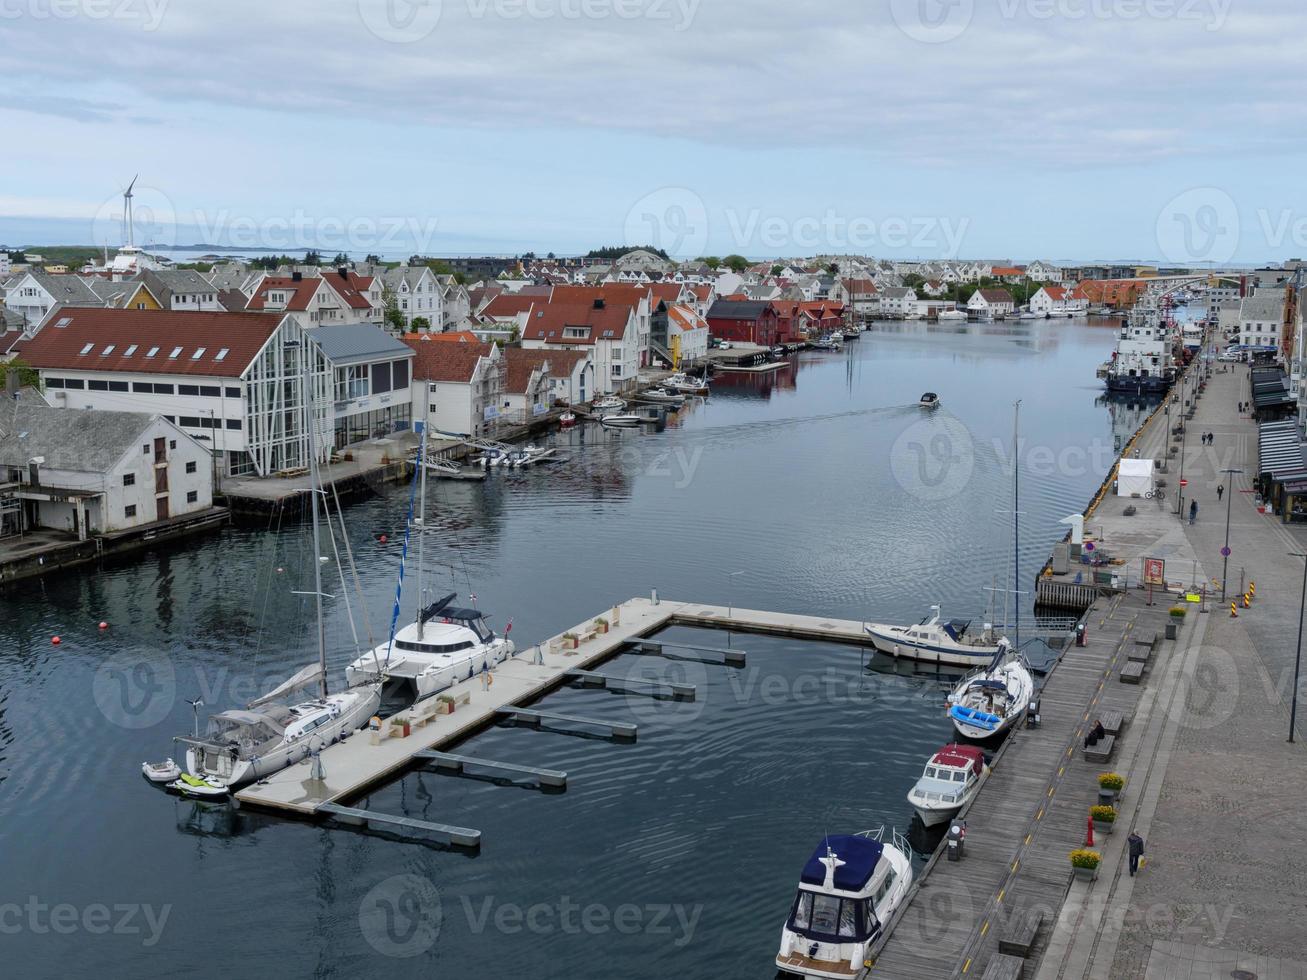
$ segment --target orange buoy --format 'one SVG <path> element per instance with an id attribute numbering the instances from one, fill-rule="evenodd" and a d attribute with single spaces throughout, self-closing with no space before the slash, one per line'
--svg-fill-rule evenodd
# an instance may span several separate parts
<path id="1" fill-rule="evenodd" d="M 100 621 L 97 627 L 101 630 L 107 630 L 109 625 L 106 621 Z"/>
<path id="2" fill-rule="evenodd" d="M 51 637 L 51 644 L 56 646 L 61 644 L 61 637 L 57 635 Z"/>
<path id="3" fill-rule="evenodd" d="M 379 542 L 383 544 L 388 543 L 388 536 L 385 534 L 381 534 L 379 537 Z"/>

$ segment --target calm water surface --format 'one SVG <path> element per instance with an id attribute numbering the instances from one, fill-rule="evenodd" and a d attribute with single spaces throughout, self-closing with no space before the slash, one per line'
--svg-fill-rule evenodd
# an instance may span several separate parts
<path id="1" fill-rule="evenodd" d="M 376 791 L 366 806 L 483 830 L 477 856 L 170 798 L 143 783 L 138 764 L 171 753 L 170 736 L 191 729 L 194 697 L 209 711 L 238 706 L 314 657 L 311 605 L 290 591 L 308 588 L 306 534 L 300 527 L 239 528 L 101 571 L 53 577 L 0 595 L 0 916 L 6 976 L 383 976 L 414 971 L 481 976 L 654 977 L 767 976 L 800 866 L 822 833 L 911 824 L 905 795 L 928 753 L 950 738 L 938 680 L 864 668 L 857 648 L 678 629 L 676 635 L 748 649 L 747 670 L 626 655 L 604 669 L 683 677 L 700 686 L 700 700 L 689 705 L 565 688 L 547 706 L 641 725 L 637 745 L 503 727 L 478 735 L 462 751 L 568 771 L 568 792 L 550 796 L 518 785 L 419 773 Z M 1058 321 L 958 328 L 886 323 L 839 354 L 806 353 L 777 375 L 726 377 L 662 433 L 578 431 L 560 437 L 571 459 L 564 467 L 492 477 L 485 485 L 432 483 L 435 583 L 470 591 L 522 647 L 656 587 L 662 596 L 857 619 L 916 620 L 938 601 L 947 615 L 979 617 L 1010 575 L 1012 401 L 1022 399 L 1022 587 L 1106 474 L 1113 445 L 1136 424 L 1139 410 L 1102 404 L 1093 371 L 1112 348 L 1113 328 Z M 367 601 L 351 623 L 340 599 L 329 604 L 332 663 L 353 658 L 352 630 L 385 634 L 408 493 L 393 487 L 345 511 Z M 915 404 L 924 389 L 941 393 L 943 407 L 927 415 Z"/>

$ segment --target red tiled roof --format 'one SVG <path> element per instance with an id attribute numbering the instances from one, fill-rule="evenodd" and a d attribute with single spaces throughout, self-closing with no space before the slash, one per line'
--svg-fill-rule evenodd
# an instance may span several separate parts
<path id="1" fill-rule="evenodd" d="M 480 315 L 485 318 L 504 319 L 514 317 L 521 313 L 530 311 L 533 305 L 542 301 L 541 296 L 505 292 L 493 298 L 481 311 Z"/>
<path id="2" fill-rule="evenodd" d="M 621 305 L 636 307 L 651 293 L 652 286 L 626 283 L 606 283 L 593 286 L 570 285 L 553 287 L 550 297 L 551 302 L 576 303 L 591 303 L 596 299 L 603 298 L 608 306 Z"/>
<path id="3" fill-rule="evenodd" d="M 656 283 L 646 287 L 649 294 L 651 307 L 656 307 L 659 302 L 665 302 L 670 305 L 678 300 L 682 291 L 682 285 L 674 283 Z"/>
<path id="4" fill-rule="evenodd" d="M 669 306 L 668 311 L 669 325 L 674 325 L 683 332 L 699 329 L 708 329 L 708 322 L 692 308 L 685 305 L 679 304 Z"/>
<path id="5" fill-rule="evenodd" d="M 873 281 L 868 279 L 844 279 L 844 287 L 853 295 L 866 294 L 874 294 L 878 291 Z"/>
<path id="6" fill-rule="evenodd" d="M 307 277 L 298 281 L 288 277 L 267 276 L 262 280 L 246 305 L 247 311 L 261 311 L 267 308 L 267 293 L 271 290 L 289 291 L 293 294 L 289 299 L 285 307 L 287 311 L 306 311 L 311 299 L 321 285 L 321 279 L 316 277 Z"/>
<path id="7" fill-rule="evenodd" d="M 715 287 L 705 284 L 692 286 L 691 289 L 696 298 L 702 301 L 708 300 L 711 296 Z"/>
<path id="8" fill-rule="evenodd" d="M 473 331 L 457 331 L 443 333 L 421 332 L 402 334 L 400 339 L 407 343 L 413 341 L 425 341 L 467 343 L 480 343 L 479 339 Z"/>
<path id="9" fill-rule="evenodd" d="M 1011 294 L 1005 289 L 982 289 L 978 291 L 987 302 L 992 303 L 998 303 L 1015 304 L 1015 301 Z"/>
<path id="10" fill-rule="evenodd" d="M 1058 286 L 1043 286 L 1044 292 L 1052 299 L 1056 301 L 1066 300 L 1067 296 L 1067 288 Z"/>
<path id="11" fill-rule="evenodd" d="M 22 345 L 22 360 L 36 368 L 88 371 L 131 372 L 240 377 L 283 319 L 281 314 L 86 308 L 64 308 L 33 338 Z M 94 345 L 86 355 L 80 352 L 89 344 Z M 137 347 L 129 356 L 124 353 L 133 346 Z M 202 348 L 204 352 L 199 358 L 193 355 Z M 106 356 L 103 351 L 112 346 L 112 352 Z M 219 361 L 218 354 L 224 350 L 228 351 Z M 146 356 L 154 348 L 155 357 Z"/>
<path id="12" fill-rule="evenodd" d="M 610 330 L 612 338 L 621 339 L 632 315 L 632 307 L 616 303 L 608 303 L 606 298 L 604 307 L 596 308 L 593 302 L 565 302 L 555 301 L 533 310 L 523 333 L 524 339 L 538 340 L 555 344 L 592 344 Z M 568 327 L 588 327 L 585 337 L 564 336 Z"/>
<path id="13" fill-rule="evenodd" d="M 1019 267 L 1006 267 L 994 266 L 991 271 L 992 277 L 1001 277 L 1022 276 L 1025 274 L 1025 270 Z"/>
<path id="14" fill-rule="evenodd" d="M 342 276 L 338 269 L 324 274 L 322 278 L 351 308 L 367 310 L 372 307 L 366 294 L 372 286 L 373 278 L 359 275 L 352 271 L 348 271 Z"/>
<path id="15" fill-rule="evenodd" d="M 493 345 L 486 343 L 441 343 L 433 340 L 434 335 L 423 335 L 417 340 L 410 339 L 413 335 L 406 335 L 402 340 L 417 353 L 413 363 L 413 377 L 418 380 L 441 382 L 471 382 L 480 358 L 492 356 Z"/>
<path id="16" fill-rule="evenodd" d="M 589 353 L 582 351 L 543 350 L 508 347 L 503 351 L 506 359 L 505 391 L 524 395 L 532 373 L 536 369 L 547 369 L 550 377 L 568 377 L 575 368 L 576 363 L 587 358 Z"/>

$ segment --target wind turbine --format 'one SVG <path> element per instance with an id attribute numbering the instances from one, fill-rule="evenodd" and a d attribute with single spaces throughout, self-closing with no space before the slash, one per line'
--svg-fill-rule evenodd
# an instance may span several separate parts
<path id="1" fill-rule="evenodd" d="M 124 223 L 126 243 L 126 247 L 130 249 L 134 247 L 134 223 L 132 202 L 134 185 L 140 174 L 134 176 L 124 194 Z"/>

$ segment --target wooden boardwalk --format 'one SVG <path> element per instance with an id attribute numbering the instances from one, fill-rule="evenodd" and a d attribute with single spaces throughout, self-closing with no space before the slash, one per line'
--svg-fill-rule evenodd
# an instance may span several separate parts
<path id="1" fill-rule="evenodd" d="M 1007 925 L 1025 910 L 1044 910 L 1045 922 L 1036 938 L 1027 967 L 1030 975 L 1043 951 L 1072 879 L 1067 853 L 1084 842 L 1089 806 L 1097 801 L 1097 774 L 1109 767 L 1082 761 L 1081 749 L 1084 732 L 1097 716 L 1113 710 L 1131 718 L 1143 688 L 1119 683 L 1116 676 L 1139 636 L 1162 632 L 1166 606 L 1145 607 L 1138 594 L 1100 600 L 1089 612 L 1087 647 L 1070 647 L 1046 680 L 1040 698 L 1042 725 L 1014 732 L 998 752 L 992 773 L 964 817 L 967 823 L 966 855 L 959 863 L 944 861 L 942 847 L 934 856 L 875 959 L 869 975 L 904 980 L 980 976 L 995 955 Z"/>

